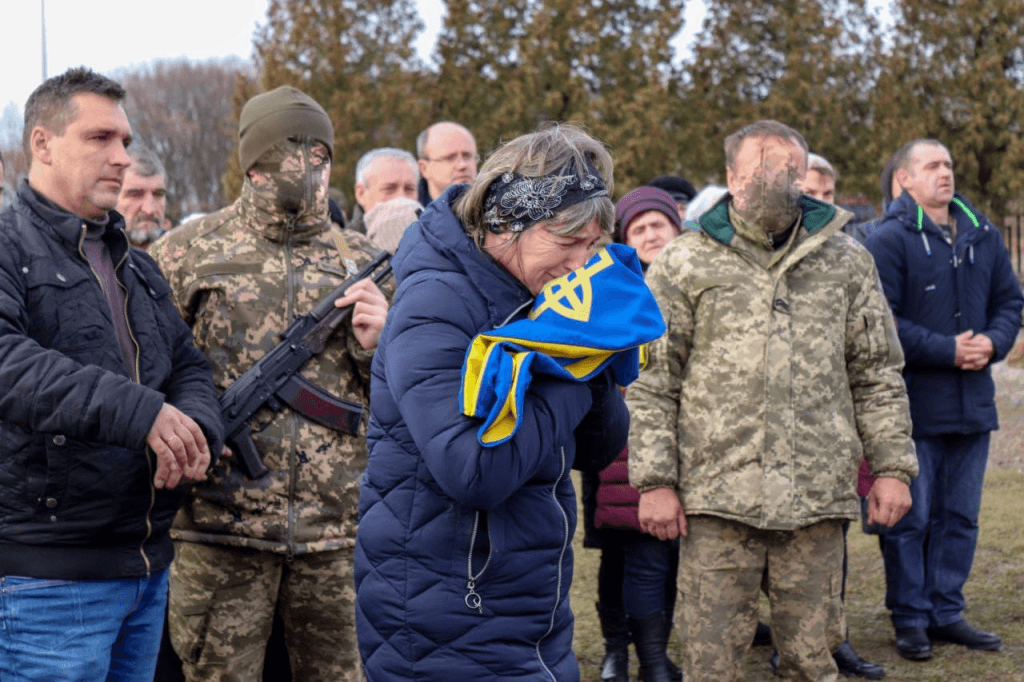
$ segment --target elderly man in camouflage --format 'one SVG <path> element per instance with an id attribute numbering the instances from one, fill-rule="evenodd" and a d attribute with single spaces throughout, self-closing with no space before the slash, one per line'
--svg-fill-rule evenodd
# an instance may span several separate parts
<path id="1" fill-rule="evenodd" d="M 630 390 L 630 482 L 642 492 L 639 513 L 642 528 L 662 539 L 682 535 L 677 618 L 684 652 L 684 672 L 687 682 L 740 680 L 757 617 L 758 592 L 763 580 L 771 603 L 773 640 L 780 652 L 779 676 L 792 680 L 836 680 L 838 675 L 825 623 L 838 615 L 843 551 L 842 521 L 859 516 L 854 484 L 862 452 L 878 479 L 871 494 L 871 519 L 892 526 L 911 506 L 908 484 L 917 471 L 905 388 L 900 375 L 903 357 L 871 256 L 840 230 L 851 214 L 801 194 L 794 187 L 806 170 L 807 146 L 799 133 L 775 121 L 759 121 L 725 139 L 728 194 L 700 219 L 701 232 L 684 233 L 661 252 L 648 270 L 647 281 L 662 307 L 669 329 L 652 347 L 650 365 Z"/>
<path id="2" fill-rule="evenodd" d="M 171 639 L 189 680 L 259 680 L 275 609 L 282 615 L 294 679 L 334 681 L 360 679 L 354 620 L 353 558 L 360 480 L 367 461 L 364 433 L 352 435 L 320 425 L 285 407 L 280 413 L 258 412 L 253 439 L 271 473 L 258 481 L 244 478 L 230 457 L 219 462 L 208 482 L 196 486 L 172 529 L 178 552 L 171 574 L 169 618 Z M 246 173 L 240 198 L 229 207 L 168 233 L 149 250 L 170 280 L 181 312 L 213 366 L 215 383 L 222 391 L 270 350 L 295 316 L 304 313 L 377 253 L 362 235 L 330 227 L 327 192 L 333 148 L 333 127 L 321 105 L 294 88 L 282 87 L 252 98 L 240 113 L 239 156 Z M 355 304 L 351 318 L 334 333 L 323 352 L 306 363 L 302 376 L 337 397 L 367 404 L 369 364 L 388 309 L 386 299 L 370 280 L 355 285 L 337 304 Z"/>

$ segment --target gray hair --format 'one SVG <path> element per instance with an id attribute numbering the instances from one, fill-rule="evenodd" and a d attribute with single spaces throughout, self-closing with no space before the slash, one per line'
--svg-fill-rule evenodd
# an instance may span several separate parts
<path id="1" fill-rule="evenodd" d="M 542 126 L 538 131 L 518 137 L 503 145 L 490 156 L 469 188 L 453 205 L 453 209 L 467 234 L 478 244 L 482 244 L 488 230 L 484 219 L 486 194 L 491 184 L 508 171 L 526 177 L 533 178 L 566 173 L 572 168 L 582 179 L 589 165 L 595 167 L 608 189 L 608 195 L 593 198 L 571 206 L 552 217 L 521 232 L 511 232 L 510 244 L 538 224 L 562 225 L 552 233 L 563 236 L 576 234 L 596 219 L 604 233 L 612 234 L 615 223 L 615 209 L 610 197 L 614 187 L 612 158 L 603 144 L 575 125 L 553 123 Z"/>
<path id="2" fill-rule="evenodd" d="M 823 156 L 813 153 L 809 153 L 807 161 L 807 171 L 813 170 L 827 176 L 830 176 L 834 180 L 838 180 L 838 174 L 834 168 Z"/>
<path id="3" fill-rule="evenodd" d="M 771 137 L 790 141 L 801 147 L 806 155 L 809 150 L 806 140 L 800 133 L 784 124 L 773 120 L 761 120 L 748 125 L 726 137 L 724 147 L 727 168 L 734 168 L 735 159 L 744 140 L 751 138 Z"/>
<path id="4" fill-rule="evenodd" d="M 358 160 L 355 172 L 356 182 L 365 184 L 367 174 L 372 163 L 378 159 L 383 158 L 394 158 L 406 161 L 416 170 L 418 178 L 418 167 L 416 159 L 408 152 L 402 149 L 385 147 L 374 149 L 366 153 Z"/>
<path id="5" fill-rule="evenodd" d="M 130 168 L 134 173 L 142 177 L 152 177 L 159 176 L 166 179 L 166 171 L 164 166 L 160 160 L 152 150 L 140 145 L 134 145 L 128 149 L 128 156 L 132 159 L 132 164 Z"/>
<path id="6" fill-rule="evenodd" d="M 77 105 L 71 101 L 75 95 L 83 93 L 97 94 L 119 103 L 124 99 L 126 92 L 120 84 L 83 66 L 69 69 L 62 74 L 50 78 L 37 87 L 28 98 L 24 111 L 23 147 L 27 157 L 31 161 L 31 132 L 37 126 L 44 126 L 58 136 L 63 135 L 66 128 L 78 114 Z"/>

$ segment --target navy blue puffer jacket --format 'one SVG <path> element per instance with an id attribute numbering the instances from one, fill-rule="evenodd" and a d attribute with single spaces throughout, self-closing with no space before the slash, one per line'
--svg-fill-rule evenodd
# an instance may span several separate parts
<path id="1" fill-rule="evenodd" d="M 980 371 L 963 371 L 955 366 L 955 335 L 968 330 L 987 335 L 994 345 L 993 363 L 1003 359 L 1010 350 L 1019 330 L 1024 300 L 998 228 L 958 194 L 950 205 L 950 213 L 957 225 L 956 243 L 950 245 L 937 227 L 908 193 L 891 202 L 879 227 L 867 237 L 865 245 L 875 258 L 883 288 L 894 313 L 906 361 L 904 375 L 909 394 L 914 438 L 953 433 L 965 434 L 985 432 L 998 428 L 991 364 Z"/>
<path id="2" fill-rule="evenodd" d="M 513 439 L 496 447 L 483 447 L 476 440 L 481 421 L 460 415 L 458 399 L 463 359 L 474 335 L 526 315 L 533 299 L 528 290 L 475 246 L 452 213 L 449 205 L 465 188 L 450 188 L 407 231 L 392 263 L 400 284 L 372 365 L 369 460 L 362 487 L 356 555 L 357 627 L 361 652 L 368 680 L 579 680 L 578 666 L 572 650 L 573 619 L 569 601 L 576 505 L 569 467 L 600 469 L 625 445 L 629 417 L 619 391 L 605 380 L 586 384 L 535 378 L 529 390 L 521 428 Z"/>

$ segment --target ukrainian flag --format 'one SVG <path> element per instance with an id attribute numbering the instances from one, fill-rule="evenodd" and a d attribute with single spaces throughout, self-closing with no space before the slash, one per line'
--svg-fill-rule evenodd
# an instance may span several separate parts
<path id="1" fill-rule="evenodd" d="M 519 427 L 523 403 L 533 374 L 540 373 L 575 381 L 588 381 L 609 366 L 619 386 L 626 386 L 638 377 L 643 346 L 661 336 L 666 327 L 658 305 L 643 279 L 640 263 L 634 248 L 613 243 L 589 260 L 584 267 L 548 283 L 538 296 L 528 318 L 476 336 L 469 347 L 463 366 L 460 405 L 464 415 L 485 419 L 477 438 L 483 446 L 495 446 L 513 437 Z"/>

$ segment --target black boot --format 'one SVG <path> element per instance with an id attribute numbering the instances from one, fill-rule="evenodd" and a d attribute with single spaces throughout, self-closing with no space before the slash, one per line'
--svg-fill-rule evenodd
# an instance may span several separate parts
<path id="1" fill-rule="evenodd" d="M 640 663 L 643 669 L 645 682 L 673 682 L 668 666 L 668 659 L 666 654 L 667 634 L 665 612 L 658 612 L 642 618 L 629 618 L 629 625 Z"/>
<path id="2" fill-rule="evenodd" d="M 601 668 L 601 682 L 629 682 L 629 673 L 628 647 L 630 640 L 629 624 L 624 610 L 607 608 L 598 603 L 596 605 L 605 642 L 605 654 Z"/>
<path id="3" fill-rule="evenodd" d="M 666 630 L 665 638 L 666 644 L 666 664 L 670 678 L 674 682 L 682 682 L 683 678 L 682 670 L 667 657 L 667 643 L 671 640 L 673 629 L 673 624 L 671 618 L 665 618 Z M 642 664 L 638 671 L 638 680 L 641 682 L 646 682 L 645 672 Z"/>

